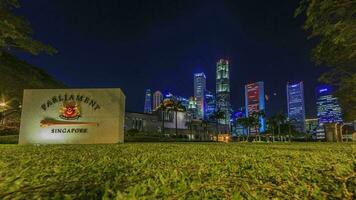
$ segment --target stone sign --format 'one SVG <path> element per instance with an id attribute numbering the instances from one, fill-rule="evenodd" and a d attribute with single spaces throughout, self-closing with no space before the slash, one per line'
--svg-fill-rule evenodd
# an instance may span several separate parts
<path id="1" fill-rule="evenodd" d="M 124 142 L 124 124 L 125 102 L 125 97 L 122 91 L 118 89 L 28 89 L 24 90 L 19 141 L 19 144 L 87 144 L 110 143 Z"/>

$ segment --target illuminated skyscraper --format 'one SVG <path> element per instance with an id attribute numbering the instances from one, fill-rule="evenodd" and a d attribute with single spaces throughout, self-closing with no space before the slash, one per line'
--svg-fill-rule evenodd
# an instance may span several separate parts
<path id="1" fill-rule="evenodd" d="M 337 98 L 333 96 L 333 90 L 330 86 L 325 85 L 317 87 L 317 113 L 318 121 L 319 125 L 323 125 L 325 123 L 338 123 L 343 121 L 342 118 L 341 108 L 338 103 Z"/>
<path id="2" fill-rule="evenodd" d="M 203 119 L 204 117 L 204 111 L 205 99 L 206 81 L 206 77 L 204 73 L 197 73 L 195 74 L 194 75 L 194 97 L 196 98 L 198 111 L 198 118 Z"/>
<path id="3" fill-rule="evenodd" d="M 195 97 L 190 97 L 189 100 L 188 109 L 187 111 L 191 118 L 192 119 L 196 119 L 198 114 L 197 104 L 196 99 Z"/>
<path id="4" fill-rule="evenodd" d="M 205 119 L 209 119 L 211 115 L 215 112 L 216 106 L 216 102 L 215 95 L 211 92 L 206 90 L 205 95 Z"/>
<path id="5" fill-rule="evenodd" d="M 151 91 L 152 90 L 148 89 L 146 91 L 145 97 L 144 112 L 145 113 L 151 113 L 152 111 L 152 100 Z"/>
<path id="6" fill-rule="evenodd" d="M 225 114 L 225 119 L 221 120 L 220 123 L 225 124 L 229 124 L 230 120 L 231 111 L 230 98 L 230 91 L 229 70 L 229 61 L 227 60 L 221 59 L 217 62 L 216 75 L 216 106 L 217 110 L 222 110 Z"/>
<path id="7" fill-rule="evenodd" d="M 163 99 L 163 96 L 161 92 L 160 91 L 156 91 L 155 93 L 154 91 L 153 98 L 153 109 L 154 111 L 157 110 L 157 109 L 160 105 Z"/>
<path id="8" fill-rule="evenodd" d="M 303 82 L 298 82 L 300 83 L 287 83 L 287 99 L 288 117 L 292 124 L 295 126 L 296 130 L 297 130 L 301 132 L 305 132 L 305 110 L 304 97 L 304 93 Z"/>
<path id="9" fill-rule="evenodd" d="M 257 113 L 261 111 L 265 112 L 265 102 L 264 97 L 265 99 L 264 90 L 264 83 L 262 82 L 258 82 L 254 83 L 245 85 L 245 102 L 246 116 L 251 116 L 255 113 Z M 260 129 L 259 132 L 264 132 L 266 128 L 266 125 L 265 118 L 261 116 L 259 118 L 260 125 Z M 255 132 L 257 131 L 252 129 L 251 132 Z"/>

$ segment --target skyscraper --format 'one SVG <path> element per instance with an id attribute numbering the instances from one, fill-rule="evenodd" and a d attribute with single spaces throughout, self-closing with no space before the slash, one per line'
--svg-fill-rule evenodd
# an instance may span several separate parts
<path id="1" fill-rule="evenodd" d="M 343 121 L 342 118 L 341 108 L 338 103 L 337 98 L 333 96 L 333 91 L 332 87 L 325 85 L 321 85 L 323 86 L 318 86 L 316 90 L 317 94 L 317 113 L 318 121 L 319 125 L 323 125 L 325 123 L 338 123 Z"/>
<path id="2" fill-rule="evenodd" d="M 204 73 L 197 73 L 195 74 L 194 75 L 194 97 L 196 98 L 198 111 L 198 118 L 203 119 L 204 117 L 204 111 L 205 99 L 206 81 L 206 77 Z"/>
<path id="3" fill-rule="evenodd" d="M 288 117 L 292 124 L 295 126 L 296 130 L 300 131 L 301 132 L 305 132 L 305 110 L 304 97 L 304 93 L 303 82 L 298 82 L 300 83 L 287 83 L 286 90 L 287 88 L 287 101 Z"/>
<path id="4" fill-rule="evenodd" d="M 223 111 L 225 114 L 225 119 L 221 120 L 220 119 L 220 123 L 225 124 L 229 124 L 230 120 L 231 111 L 230 98 L 230 91 L 229 70 L 229 61 L 224 59 L 220 59 L 217 63 L 216 74 L 216 106 L 217 110 Z"/>
<path id="5" fill-rule="evenodd" d="M 207 90 L 206 89 L 205 96 L 205 119 L 209 119 L 211 115 L 215 112 L 216 106 L 216 102 L 215 95 L 211 92 Z"/>
<path id="6" fill-rule="evenodd" d="M 152 100 L 151 91 L 152 90 L 148 89 L 146 91 L 145 97 L 144 112 L 145 113 L 151 113 L 152 111 Z"/>
<path id="7" fill-rule="evenodd" d="M 198 114 L 197 104 L 196 99 L 195 97 L 190 97 L 189 100 L 188 109 L 187 111 L 191 118 L 192 119 L 196 119 Z"/>
<path id="8" fill-rule="evenodd" d="M 245 85 L 245 102 L 246 116 L 251 116 L 255 113 L 257 113 L 261 111 L 265 111 L 265 104 L 264 97 L 265 99 L 264 90 L 264 83 L 262 82 L 258 82 L 254 83 Z M 261 116 L 259 117 L 260 127 L 259 132 L 264 132 L 266 128 L 266 125 L 265 118 Z M 251 132 L 256 133 L 256 130 L 252 129 Z"/>
<path id="9" fill-rule="evenodd" d="M 153 98 L 153 109 L 155 112 L 160 105 L 163 99 L 163 96 L 161 92 L 160 91 L 156 91 L 155 93 L 154 91 Z"/>

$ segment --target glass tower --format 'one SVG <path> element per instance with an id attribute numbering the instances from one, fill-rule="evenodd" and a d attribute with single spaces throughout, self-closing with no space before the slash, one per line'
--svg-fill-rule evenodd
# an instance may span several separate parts
<path id="1" fill-rule="evenodd" d="M 338 103 L 337 98 L 333 96 L 333 90 L 330 86 L 325 85 L 317 87 L 317 113 L 318 121 L 319 125 L 323 125 L 325 123 L 338 123 L 343 121 L 342 118 L 341 108 Z"/>
<path id="2" fill-rule="evenodd" d="M 230 120 L 231 111 L 230 98 L 230 91 L 229 70 L 229 61 L 224 59 L 220 59 L 217 63 L 216 74 L 216 109 L 224 112 L 225 114 L 225 118 L 218 123 L 225 124 L 229 124 Z"/>
<path id="3" fill-rule="evenodd" d="M 305 110 L 304 97 L 304 93 L 303 82 L 298 82 L 300 83 L 287 83 L 286 90 L 287 88 L 287 100 L 288 118 L 295 127 L 299 132 L 305 132 Z"/>
<path id="4" fill-rule="evenodd" d="M 264 83 L 262 82 L 255 82 L 257 83 L 253 83 L 245 85 L 245 108 L 246 116 L 251 116 L 255 113 L 257 113 L 261 111 L 265 111 L 265 106 Z M 260 116 L 259 119 L 260 127 L 259 132 L 264 132 L 266 128 L 266 122 L 264 117 Z M 257 131 L 258 130 L 252 129 L 251 130 L 252 133 L 256 133 Z"/>
<path id="5" fill-rule="evenodd" d="M 205 95 L 205 119 L 209 119 L 211 115 L 215 112 L 216 106 L 216 102 L 215 95 L 211 92 L 206 90 Z"/>
<path id="6" fill-rule="evenodd" d="M 151 91 L 152 90 L 148 89 L 146 91 L 145 97 L 144 112 L 145 113 L 151 113 L 152 111 L 152 100 Z"/>
<path id="7" fill-rule="evenodd" d="M 204 111 L 205 99 L 206 81 L 206 77 L 204 73 L 198 73 L 194 74 L 194 97 L 195 97 L 197 102 L 198 114 L 197 118 L 203 119 L 204 117 Z"/>

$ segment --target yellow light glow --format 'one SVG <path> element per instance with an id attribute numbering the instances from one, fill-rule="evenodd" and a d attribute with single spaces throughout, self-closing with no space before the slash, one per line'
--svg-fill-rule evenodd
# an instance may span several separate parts
<path id="1" fill-rule="evenodd" d="M 0 102 L 0 107 L 6 107 L 7 106 L 6 102 Z"/>

